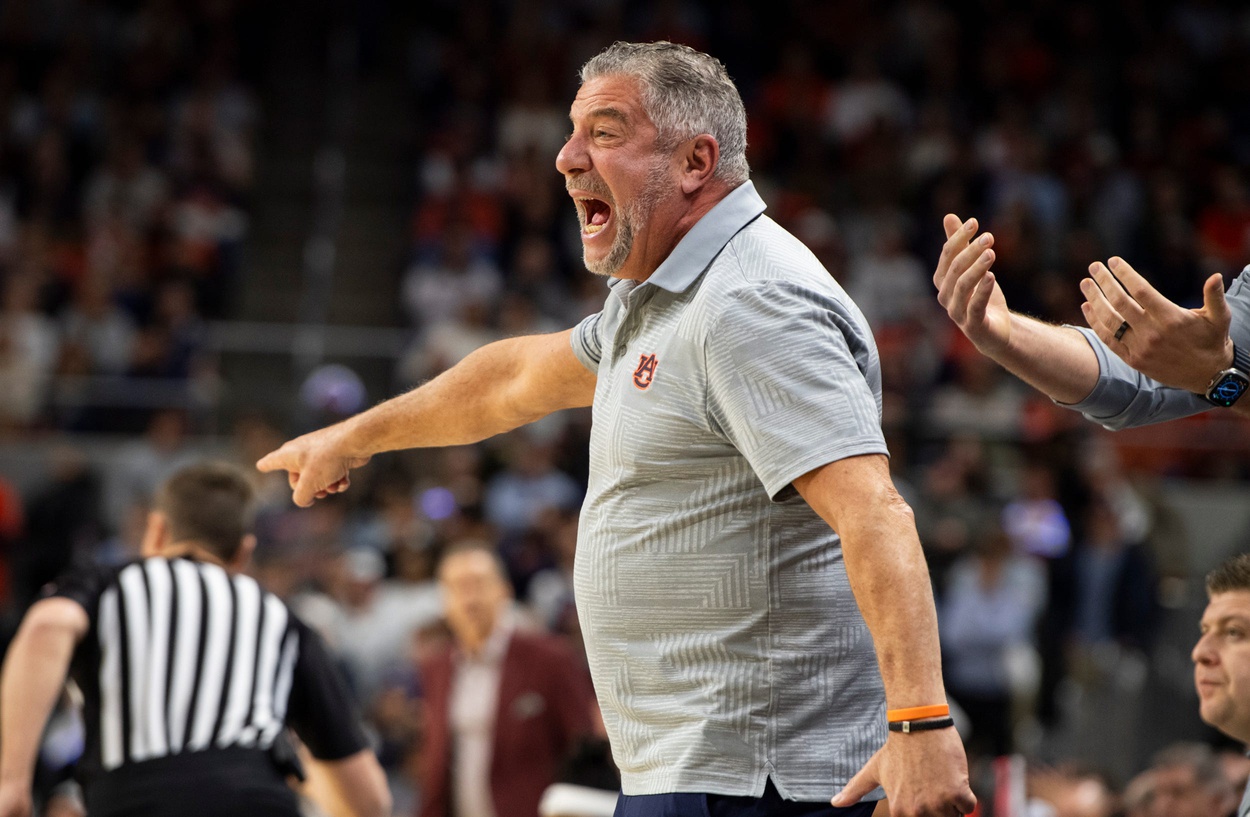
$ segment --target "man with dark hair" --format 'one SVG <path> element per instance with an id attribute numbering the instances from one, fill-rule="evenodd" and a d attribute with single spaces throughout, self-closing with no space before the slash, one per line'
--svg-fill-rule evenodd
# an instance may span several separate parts
<path id="1" fill-rule="evenodd" d="M 880 360 L 866 319 L 811 251 L 764 214 L 765 206 L 748 177 L 745 107 L 723 64 L 708 55 L 674 43 L 614 43 L 585 64 L 570 114 L 573 130 L 555 160 L 578 214 L 585 267 L 611 279 L 604 309 L 564 332 L 503 340 L 481 348 L 429 383 L 336 425 L 291 441 L 259 462 L 262 471 L 287 470 L 297 505 L 346 488 L 349 471 L 383 450 L 473 443 L 565 408 L 593 406 L 589 482 L 578 534 L 575 594 L 592 675 L 623 784 L 620 815 L 717 814 L 868 815 L 884 793 L 894 815 L 948 817 L 975 808 L 962 745 L 950 719 L 943 685 L 933 595 L 913 516 L 891 481 L 883 433 Z"/>
<path id="2" fill-rule="evenodd" d="M 1203 721 L 1244 744 L 1250 744 L 1250 554 L 1241 554 L 1223 563 L 1207 576 L 1206 585 L 1209 601 L 1200 623 L 1201 635 L 1192 652 L 1195 669 L 1195 683 L 1200 702 L 1200 715 Z M 1250 789 L 1247 790 L 1237 811 L 1238 817 L 1250 816 Z"/>
<path id="3" fill-rule="evenodd" d="M 31 811 L 31 782 L 40 736 L 68 674 L 83 692 L 87 741 L 77 772 L 91 816 L 201 817 L 298 814 L 296 798 L 284 778 L 299 768 L 283 730 L 290 724 L 312 753 L 315 768 L 354 817 L 384 817 L 391 805 L 385 777 L 358 724 L 347 693 L 319 638 L 292 614 L 279 599 L 242 574 L 256 543 L 246 531 L 252 492 L 244 475 L 229 465 L 209 463 L 180 469 L 161 488 L 147 522 L 140 558 L 119 567 L 73 569 L 57 580 L 28 612 L 6 658 L 0 685 L 0 817 L 25 817 Z"/>
<path id="4" fill-rule="evenodd" d="M 426 737 L 423 749 L 422 817 L 537 817 L 541 794 L 555 779 L 559 766 L 580 739 L 590 736 L 594 727 L 594 695 L 584 668 L 567 647 L 551 637 L 526 632 L 513 620 L 511 587 L 498 554 L 488 543 L 466 539 L 447 548 L 436 571 L 444 595 L 446 619 L 454 642 L 421 667 L 425 687 Z"/>

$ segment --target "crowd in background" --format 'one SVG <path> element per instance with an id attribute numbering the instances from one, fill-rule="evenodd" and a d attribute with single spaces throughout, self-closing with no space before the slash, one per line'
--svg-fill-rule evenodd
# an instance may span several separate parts
<path id="1" fill-rule="evenodd" d="M 254 93 L 246 81 L 250 43 L 244 17 L 232 3 L 83 3 L 51 10 L 36 3 L 8 3 L 0 13 L 0 334 L 0 430 L 55 428 L 77 431 L 136 432 L 143 428 L 144 414 L 99 396 L 125 394 L 130 380 L 168 380 L 169 403 L 194 407 L 192 384 L 209 387 L 214 373 L 203 349 L 203 319 L 226 314 L 240 269 L 240 252 L 247 233 L 247 199 L 253 176 L 253 137 L 258 113 Z"/>
<path id="2" fill-rule="evenodd" d="M 401 12 L 415 179 L 407 262 L 390 294 L 414 340 L 396 366 L 396 384 L 412 385 L 439 373 L 484 343 L 516 333 L 562 329 L 601 307 L 607 288 L 582 268 L 576 219 L 554 166 L 581 62 L 613 39 L 674 39 L 708 51 L 726 63 L 748 106 L 751 173 L 774 217 L 815 252 L 870 318 L 882 357 L 886 428 L 896 482 L 914 509 L 937 589 L 949 693 L 962 710 L 974 759 L 1025 751 L 1061 763 L 1078 700 L 1142 687 L 1163 613 L 1191 573 L 1184 538 L 1150 476 L 1245 481 L 1248 449 L 1119 448 L 976 354 L 937 307 L 929 279 L 942 242 L 942 214 L 976 215 L 996 236 L 998 279 L 1013 306 L 1052 321 L 1082 324 L 1078 283 L 1091 261 L 1122 254 L 1169 297 L 1193 306 L 1209 273 L 1233 277 L 1250 258 L 1250 14 L 1233 2 L 1186 0 L 1158 9 L 1138 0 L 1101 4 L 888 2 L 595 2 L 435 0 Z M 121 560 L 134 553 L 148 495 L 165 473 L 204 453 L 193 406 L 83 410 L 73 391 L 149 377 L 210 389 L 215 369 L 203 342 L 203 320 L 228 316 L 244 276 L 264 276 L 244 255 L 265 50 L 256 18 L 241 2 L 77 2 L 74 15 L 37 15 L 34 4 L 4 4 L 0 19 L 0 428 L 9 440 L 86 430 L 130 435 L 122 452 L 100 468 L 64 439 L 43 483 L 20 494 L 0 479 L 0 531 L 10 619 L 70 559 Z M 590 426 L 587 412 L 572 412 L 479 446 L 378 457 L 347 494 L 294 511 L 284 477 L 263 478 L 256 574 L 323 633 L 342 661 L 401 798 L 411 806 L 421 733 L 419 658 L 446 641 L 434 568 L 440 549 L 467 538 L 496 542 L 528 625 L 578 640 L 570 577 Z M 1119 813 L 1137 795 L 1123 769 L 1059 769 L 1035 780 L 1056 802 L 1096 780 L 1106 797 L 1056 809 L 1071 817 Z M 207 446 L 249 465 L 284 439 L 286 419 L 247 414 Z"/>

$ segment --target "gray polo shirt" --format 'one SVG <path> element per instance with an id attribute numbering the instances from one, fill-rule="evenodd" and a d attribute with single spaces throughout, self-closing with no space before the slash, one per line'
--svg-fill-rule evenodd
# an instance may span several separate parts
<path id="1" fill-rule="evenodd" d="M 1116 430 L 1172 420 L 1200 413 L 1214 408 L 1204 398 L 1184 390 L 1166 386 L 1133 369 L 1104 344 L 1091 329 L 1083 327 L 1072 327 L 1083 334 L 1097 357 L 1100 369 L 1099 379 L 1092 392 L 1078 404 L 1058 404 L 1080 412 L 1090 420 L 1112 430 Z M 1250 265 L 1240 273 L 1227 290 L 1226 297 L 1232 316 L 1230 336 L 1238 348 L 1250 348 Z"/>
<path id="2" fill-rule="evenodd" d="M 880 427 L 881 393 L 878 351 L 861 313 L 807 248 L 763 214 L 763 203 L 749 182 L 736 189 L 695 225 L 646 283 L 612 279 L 605 308 L 577 325 L 572 351 L 596 376 L 588 494 L 582 510 L 575 570 L 577 604 L 594 681 L 626 794 L 701 792 L 760 796 L 769 776 L 785 798 L 818 801 L 831 797 L 886 739 L 883 690 L 872 642 L 849 587 L 838 538 L 790 486 L 793 479 L 829 462 L 856 455 L 887 453 Z"/>

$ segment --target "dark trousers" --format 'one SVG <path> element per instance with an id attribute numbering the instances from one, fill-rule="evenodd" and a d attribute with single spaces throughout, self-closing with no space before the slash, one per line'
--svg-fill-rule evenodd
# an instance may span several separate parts
<path id="1" fill-rule="evenodd" d="M 835 808 L 827 802 L 801 802 L 782 800 L 771 780 L 767 782 L 765 794 L 760 798 L 692 793 L 622 796 L 618 800 L 614 817 L 869 817 L 876 806 L 875 802 L 860 803 L 846 808 Z"/>

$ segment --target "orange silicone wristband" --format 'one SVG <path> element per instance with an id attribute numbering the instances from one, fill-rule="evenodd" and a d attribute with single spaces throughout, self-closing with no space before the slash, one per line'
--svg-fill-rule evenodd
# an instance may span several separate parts
<path id="1" fill-rule="evenodd" d="M 949 716 L 949 706 L 944 704 L 888 710 L 887 715 L 888 722 L 893 723 L 904 721 Z"/>

